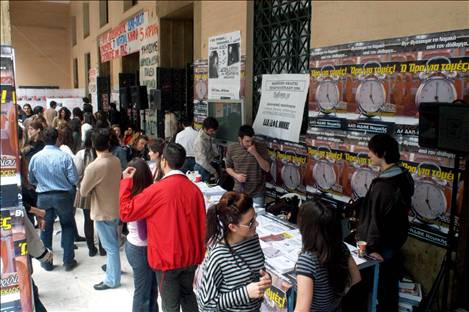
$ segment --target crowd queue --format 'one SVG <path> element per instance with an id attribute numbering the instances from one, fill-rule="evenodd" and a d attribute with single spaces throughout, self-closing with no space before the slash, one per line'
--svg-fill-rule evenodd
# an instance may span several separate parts
<path id="1" fill-rule="evenodd" d="M 259 311 L 265 292 L 272 284 L 256 230 L 257 223 L 254 206 L 265 207 L 265 177 L 271 168 L 266 146 L 254 139 L 254 129 L 248 125 L 240 126 L 237 141 L 229 146 L 221 164 L 213 138 L 219 126 L 216 119 L 207 117 L 200 131 L 193 130 L 191 120 L 183 119 L 178 133 L 163 140 L 150 138 L 134 126 L 122 128 L 113 104 L 110 112 L 93 112 L 91 105 L 85 103 L 82 109 L 57 108 L 54 101 L 46 110 L 26 104 L 18 109 L 20 124 L 22 185 L 23 200 L 28 213 L 28 237 L 31 247 L 30 254 L 38 259 L 46 271 L 54 270 L 52 236 L 54 223 L 57 217 L 61 227 L 61 246 L 63 250 L 63 265 L 66 271 L 72 271 L 78 264 L 75 258 L 76 241 L 86 241 L 89 256 L 106 255 L 105 275 L 93 288 L 99 291 L 120 287 L 121 280 L 120 245 L 125 240 L 124 250 L 133 272 L 134 286 L 133 311 L 233 311 Z M 361 274 L 342 238 L 341 213 L 327 203 L 318 199 L 307 202 L 299 208 L 298 221 L 303 247 L 296 264 L 296 296 L 295 311 L 366 311 L 370 277 L 366 270 Z M 369 143 L 369 156 L 373 165 L 380 167 L 380 175 L 375 179 L 357 212 L 359 220 L 356 239 L 366 241 L 369 255 L 380 261 L 379 311 L 397 311 L 398 280 L 401 273 L 399 251 L 407 236 L 407 215 L 413 190 L 412 177 L 399 163 L 399 149 L 396 141 L 388 135 L 376 135 Z M 186 177 L 185 172 L 197 170 L 205 181 L 218 181 L 223 174 L 234 180 L 233 191 L 226 192 L 217 204 L 206 208 L 203 195 L 197 186 Z M 79 237 L 75 218 L 76 209 L 83 209 L 85 237 Z M 36 311 L 45 311 L 34 285 Z M 349 305 L 345 296 L 350 289 L 356 302 Z M 33 224 L 40 229 L 40 241 L 32 228 Z M 161 298 L 161 308 L 157 303 L 158 294 Z"/>

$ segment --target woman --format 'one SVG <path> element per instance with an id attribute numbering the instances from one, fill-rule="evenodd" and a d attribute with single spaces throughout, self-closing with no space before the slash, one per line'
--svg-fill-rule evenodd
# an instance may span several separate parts
<path id="1" fill-rule="evenodd" d="M 86 133 L 91 130 L 93 129 L 93 118 L 92 114 L 86 113 L 83 116 L 83 121 L 81 127 L 81 138 L 82 142 L 84 142 L 86 138 Z"/>
<path id="2" fill-rule="evenodd" d="M 115 131 L 113 127 L 110 132 L 110 150 L 112 154 L 118 158 L 119 158 L 121 165 L 122 171 L 123 169 L 124 171 L 127 166 L 128 157 L 127 156 L 127 150 L 123 148 L 120 144 L 120 142 L 116 132 Z"/>
<path id="3" fill-rule="evenodd" d="M 92 134 L 92 131 L 88 131 L 86 135 L 84 143 L 84 148 L 77 152 L 74 158 L 74 163 L 76 167 L 79 178 L 77 185 L 77 190 L 76 194 L 74 208 L 83 208 L 84 222 L 84 232 L 87 245 L 89 252 L 89 257 L 94 257 L 97 253 L 97 249 L 94 242 L 94 224 L 90 217 L 91 197 L 81 197 L 79 191 L 80 185 L 85 169 L 97 156 L 95 151 L 92 147 L 92 142 L 91 138 Z M 99 250 L 101 255 L 105 255 L 105 251 L 99 241 Z"/>
<path id="4" fill-rule="evenodd" d="M 155 142 L 151 143 L 149 146 L 149 152 L 148 154 L 150 158 L 150 161 L 154 162 L 154 166 L 152 163 L 152 167 L 151 169 L 154 182 L 155 181 L 159 181 L 163 176 L 164 175 L 162 170 L 160 166 L 160 161 L 163 150 L 165 146 L 165 141 L 161 139 L 156 139 Z"/>
<path id="5" fill-rule="evenodd" d="M 59 126 L 58 133 L 58 138 L 57 142 L 60 149 L 64 152 L 68 154 L 74 159 L 75 155 L 72 150 L 74 146 L 73 133 L 71 129 L 65 124 L 61 123 Z"/>
<path id="6" fill-rule="evenodd" d="M 124 145 L 133 145 L 135 140 L 137 139 L 139 135 L 139 131 L 136 131 L 134 126 L 130 125 L 128 128 L 124 133 L 123 142 Z"/>
<path id="7" fill-rule="evenodd" d="M 251 198 L 244 193 L 226 192 L 221 198 L 219 203 L 209 208 L 207 213 L 206 242 L 209 249 L 208 255 L 204 261 L 202 279 L 197 291 L 197 296 L 199 311 L 259 311 L 264 292 L 272 283 L 270 276 L 264 270 L 264 257 L 256 231 L 257 221 Z"/>
<path id="8" fill-rule="evenodd" d="M 348 249 L 342 241 L 342 234 L 340 220 L 335 208 L 320 200 L 316 199 L 301 206 L 299 211 L 298 218 L 299 229 L 302 236 L 303 249 L 299 256 L 296 264 L 297 284 L 297 298 L 295 311 L 341 311 L 341 300 L 350 287 L 360 281 L 360 273 Z"/>
<path id="9" fill-rule="evenodd" d="M 128 231 L 127 240 L 125 244 L 125 250 L 128 261 L 133 270 L 134 281 L 133 312 L 139 311 L 143 312 L 158 311 L 157 299 L 158 295 L 158 290 L 156 276 L 148 264 L 147 257 L 146 220 L 131 222 L 127 223 Z M 138 157 L 129 162 L 129 167 L 135 168 L 135 173 L 133 177 L 132 196 L 139 194 L 147 187 L 153 183 L 152 174 L 146 162 Z"/>
<path id="10" fill-rule="evenodd" d="M 71 112 L 68 108 L 64 107 L 61 107 L 59 111 L 57 116 L 53 119 L 52 125 L 54 128 L 58 128 L 59 126 L 59 124 L 63 123 L 68 124 L 68 123 L 71 119 Z"/>

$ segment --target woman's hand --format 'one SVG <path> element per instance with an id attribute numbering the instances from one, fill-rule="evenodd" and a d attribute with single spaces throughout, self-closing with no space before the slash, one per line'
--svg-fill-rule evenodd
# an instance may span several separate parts
<path id="1" fill-rule="evenodd" d="M 127 167 L 123 172 L 122 174 L 124 179 L 129 178 L 133 178 L 134 175 L 136 171 L 136 168 L 132 167 Z"/>
<path id="2" fill-rule="evenodd" d="M 247 285 L 247 289 L 249 298 L 253 299 L 262 298 L 264 295 L 265 290 L 271 286 L 272 285 L 272 281 L 270 275 L 266 272 L 262 270 L 260 270 L 260 275 L 261 277 L 259 282 L 251 283 Z"/>

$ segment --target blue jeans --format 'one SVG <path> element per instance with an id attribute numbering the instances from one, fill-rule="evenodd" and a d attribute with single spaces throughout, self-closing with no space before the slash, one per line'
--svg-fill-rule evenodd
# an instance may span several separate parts
<path id="1" fill-rule="evenodd" d="M 133 245 L 127 241 L 125 245 L 125 252 L 129 263 L 133 269 L 134 285 L 134 290 L 132 310 L 134 312 L 140 311 L 145 312 L 150 312 L 159 311 L 157 303 L 158 291 L 156 276 L 153 270 L 149 267 L 147 257 L 147 246 L 137 246 Z"/>
<path id="2" fill-rule="evenodd" d="M 106 276 L 104 282 L 108 287 L 114 288 L 120 286 L 121 274 L 121 269 L 119 249 L 118 229 L 118 225 L 119 219 L 104 221 L 99 221 L 95 220 L 95 226 L 102 244 L 107 253 L 106 272 Z"/>
<path id="3" fill-rule="evenodd" d="M 193 157 L 186 157 L 184 164 L 181 168 L 180 170 L 184 173 L 187 173 L 187 171 L 194 171 L 195 162 L 195 158 Z"/>
<path id="4" fill-rule="evenodd" d="M 265 199 L 264 194 L 258 194 L 253 197 L 252 196 L 253 203 L 255 207 L 255 208 L 260 207 L 265 208 Z"/>
<path id="5" fill-rule="evenodd" d="M 209 181 L 211 176 L 210 172 L 205 169 L 201 166 L 199 164 L 195 163 L 194 167 L 194 171 L 198 171 L 202 178 L 202 181 L 207 182 Z"/>
<path id="6" fill-rule="evenodd" d="M 40 193 L 39 192 L 37 202 L 38 208 L 46 210 L 45 219 L 45 227 L 41 234 L 41 239 L 46 247 L 52 250 L 52 237 L 55 218 L 58 216 L 60 221 L 62 231 L 61 238 L 61 247 L 64 249 L 63 260 L 64 265 L 71 264 L 75 256 L 74 250 L 75 230 L 74 210 L 73 205 L 76 190 L 71 191 L 63 191 Z"/>

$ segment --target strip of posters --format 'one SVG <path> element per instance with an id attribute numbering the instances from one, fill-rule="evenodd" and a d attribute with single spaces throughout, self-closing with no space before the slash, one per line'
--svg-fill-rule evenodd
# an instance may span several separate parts
<path id="1" fill-rule="evenodd" d="M 159 24 L 156 22 L 149 24 L 145 26 L 144 33 L 144 38 L 141 44 L 139 57 L 140 59 L 140 85 L 144 85 L 147 86 L 147 90 L 149 94 L 150 89 L 156 89 L 156 71 L 158 64 L 158 57 L 159 45 L 158 41 L 159 37 Z"/>
<path id="2" fill-rule="evenodd" d="M 255 130 L 256 134 L 298 143 L 301 127 L 305 103 L 309 85 L 309 78 L 307 74 L 281 74 L 277 75 L 263 75 L 262 84 L 262 93 L 259 108 L 253 126 Z"/>
<path id="3" fill-rule="evenodd" d="M 1 132 L 1 164 L 0 171 L 1 175 L 0 204 L 0 228 L 1 234 L 0 263 L 1 281 L 0 285 L 1 311 L 33 311 L 32 292 L 24 224 L 25 211 L 19 199 L 19 190 L 18 186 L 20 183 L 16 103 L 14 68 L 14 50 L 8 46 L 1 46 L 1 83 L 0 87 L 1 95 L 1 114 L 0 118 Z"/>
<path id="4" fill-rule="evenodd" d="M 212 100 L 223 99 L 240 99 L 240 86 L 241 64 L 240 42 L 241 36 L 240 31 L 220 35 L 209 38 L 208 47 L 208 99 Z"/>

